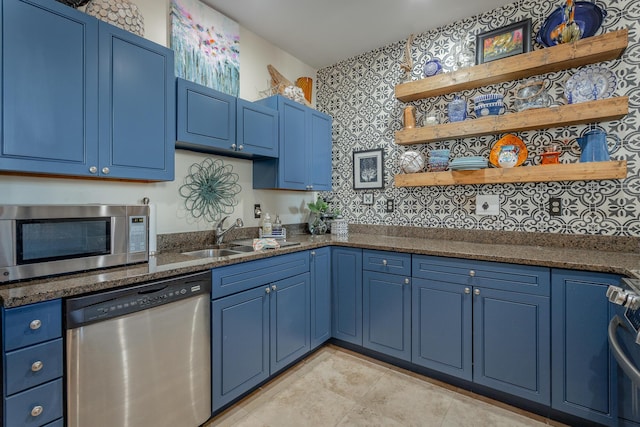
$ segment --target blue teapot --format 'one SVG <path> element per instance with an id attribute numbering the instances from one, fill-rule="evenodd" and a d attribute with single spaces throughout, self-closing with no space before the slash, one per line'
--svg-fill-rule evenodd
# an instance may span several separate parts
<path id="1" fill-rule="evenodd" d="M 607 135 L 603 130 L 598 129 L 591 130 L 581 137 L 577 138 L 578 143 L 581 149 L 580 162 L 585 162 L 610 161 L 610 155 L 607 144 Z M 617 136 L 613 135 L 612 136 L 616 141 L 612 151 L 616 149 L 620 143 L 620 140 Z"/>

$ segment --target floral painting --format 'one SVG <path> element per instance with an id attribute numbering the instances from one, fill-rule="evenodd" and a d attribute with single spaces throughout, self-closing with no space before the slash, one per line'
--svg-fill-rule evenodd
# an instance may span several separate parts
<path id="1" fill-rule="evenodd" d="M 239 51 L 239 24 L 197 0 L 171 0 L 171 47 L 175 53 L 175 70 L 177 76 L 229 94 L 235 96 L 239 96 L 239 78 L 240 72 Z"/>

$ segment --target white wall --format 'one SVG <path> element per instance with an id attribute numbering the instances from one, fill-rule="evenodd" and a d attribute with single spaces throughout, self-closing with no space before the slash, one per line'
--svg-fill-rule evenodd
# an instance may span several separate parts
<path id="1" fill-rule="evenodd" d="M 177 149 L 176 156 L 176 178 L 174 182 L 155 183 L 118 182 L 106 180 L 92 180 L 12 176 L 0 175 L 0 204 L 73 204 L 92 203 L 125 204 L 140 203 L 143 197 L 149 197 L 153 203 L 158 204 L 158 234 L 206 230 L 214 225 L 202 221 L 196 222 L 186 214 L 182 198 L 178 192 L 190 165 L 209 157 L 219 158 L 226 164 L 232 164 L 234 172 L 239 174 L 242 190 L 238 197 L 239 204 L 230 218 L 242 217 L 246 226 L 257 226 L 259 220 L 253 218 L 253 203 L 261 203 L 264 212 L 279 213 L 283 223 L 300 223 L 306 220 L 305 203 L 313 200 L 314 193 L 252 189 L 252 161 L 205 155 Z M 309 76 L 316 80 L 316 70 L 305 64 L 246 29 L 240 28 L 240 53 L 241 64 L 240 79 L 240 97 L 250 100 L 260 99 L 259 92 L 267 88 L 267 82 L 270 78 L 266 66 L 271 64 L 292 81 L 301 76 Z M 144 17 L 146 38 L 163 45 L 168 45 L 170 27 L 169 18 L 169 0 L 134 0 Z"/>

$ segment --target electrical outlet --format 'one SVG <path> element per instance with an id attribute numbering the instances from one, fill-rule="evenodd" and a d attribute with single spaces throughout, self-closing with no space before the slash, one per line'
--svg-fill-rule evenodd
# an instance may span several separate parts
<path id="1" fill-rule="evenodd" d="M 551 216 L 561 216 L 562 214 L 562 203 L 561 198 L 549 198 L 549 204 L 548 208 L 550 217 Z"/>
<path id="2" fill-rule="evenodd" d="M 499 216 L 500 210 L 499 195 L 482 195 L 478 194 L 476 197 L 476 215 L 490 215 Z"/>
<path id="3" fill-rule="evenodd" d="M 261 218 L 262 211 L 261 210 L 261 205 L 259 204 L 254 204 L 254 218 L 259 219 L 257 218 Z"/>
<path id="4" fill-rule="evenodd" d="M 392 213 L 394 210 L 394 200 L 392 199 L 387 199 L 386 202 L 386 212 L 388 213 Z"/>

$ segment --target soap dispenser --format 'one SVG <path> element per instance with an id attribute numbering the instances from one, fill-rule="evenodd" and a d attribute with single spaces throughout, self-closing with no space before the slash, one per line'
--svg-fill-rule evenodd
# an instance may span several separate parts
<path id="1" fill-rule="evenodd" d="M 271 218 L 269 213 L 266 213 L 264 218 L 263 221 L 262 228 L 262 232 L 263 236 L 270 236 L 272 233 L 272 227 Z"/>
<path id="2" fill-rule="evenodd" d="M 276 214 L 276 218 L 272 226 L 272 230 L 274 235 L 281 235 L 282 233 L 282 229 L 283 229 L 281 221 L 278 214 Z"/>

